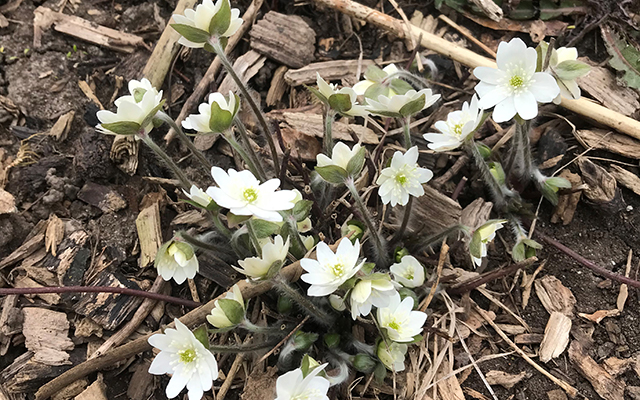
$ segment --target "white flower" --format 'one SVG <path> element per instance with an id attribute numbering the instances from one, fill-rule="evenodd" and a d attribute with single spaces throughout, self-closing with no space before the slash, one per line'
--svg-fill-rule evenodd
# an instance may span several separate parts
<path id="1" fill-rule="evenodd" d="M 482 120 L 483 112 L 478 106 L 478 98 L 474 94 L 470 103 L 464 102 L 461 110 L 455 111 L 448 114 L 446 121 L 439 121 L 434 124 L 435 128 L 439 130 L 442 134 L 434 133 L 428 133 L 423 135 L 424 139 L 430 142 L 427 146 L 431 149 L 439 152 L 444 151 L 449 151 L 458 148 L 475 131 Z"/>
<path id="2" fill-rule="evenodd" d="M 277 396 L 275 400 L 329 400 L 327 393 L 330 386 L 330 381 L 323 377 L 318 375 L 328 364 L 324 364 L 315 368 L 304 378 L 302 370 L 298 368 L 279 377 L 276 382 Z"/>
<path id="3" fill-rule="evenodd" d="M 423 267 L 415 257 L 407 255 L 407 256 L 402 257 L 401 262 L 393 264 L 390 268 L 391 273 L 393 274 L 396 281 L 408 288 L 415 288 L 423 285 L 425 280 L 425 273 Z"/>
<path id="4" fill-rule="evenodd" d="M 576 79 L 561 79 L 557 77 L 557 82 L 561 93 L 553 100 L 554 104 L 560 104 L 562 97 L 569 99 L 579 99 L 581 96 L 581 91 Z M 557 49 L 553 50 L 557 57 L 551 57 L 550 59 L 549 68 L 555 70 L 559 64 L 565 61 L 577 61 L 578 55 L 577 48 L 570 48 L 562 47 Z"/>
<path id="5" fill-rule="evenodd" d="M 335 310 L 339 311 L 343 311 L 347 308 L 346 307 L 344 299 L 340 296 L 335 294 L 331 294 L 330 296 L 329 294 L 329 302 L 330 304 Z"/>
<path id="6" fill-rule="evenodd" d="M 166 282 L 173 278 L 177 284 L 181 284 L 187 279 L 193 279 L 199 270 L 199 264 L 193 248 L 190 244 L 174 239 L 161 246 L 157 253 L 155 260 L 155 266 L 158 272 Z"/>
<path id="7" fill-rule="evenodd" d="M 491 220 L 486 223 L 475 230 L 472 236 L 472 241 L 470 246 L 471 256 L 474 262 L 478 266 L 480 266 L 483 258 L 487 256 L 487 244 L 492 241 L 495 237 L 497 230 L 502 228 L 503 224 L 507 222 L 506 220 Z M 478 246 L 478 249 L 473 247 Z"/>
<path id="8" fill-rule="evenodd" d="M 265 277 L 274 263 L 278 262 L 281 263 L 286 259 L 290 243 L 289 236 L 285 243 L 281 236 L 277 235 L 272 243 L 270 240 L 266 244 L 262 246 L 262 257 L 251 257 L 240 260 L 238 262 L 241 268 L 234 267 L 234 269 L 255 280 L 260 279 Z"/>
<path id="9" fill-rule="evenodd" d="M 376 355 L 389 371 L 402 372 L 405 368 L 405 357 L 408 347 L 406 344 L 391 342 L 388 346 L 383 339 L 378 344 Z"/>
<path id="10" fill-rule="evenodd" d="M 378 324 L 381 328 L 385 328 L 390 339 L 396 342 L 410 342 L 414 340 L 414 336 L 421 334 L 423 326 L 428 316 L 424 312 L 416 311 L 412 311 L 414 303 L 414 301 L 410 296 L 401 301 L 400 295 L 396 293 L 392 297 L 388 307 L 378 308 L 377 313 Z"/>
<path id="11" fill-rule="evenodd" d="M 360 244 L 357 239 L 354 244 L 349 240 L 342 239 L 338 247 L 335 254 L 326 243 L 320 242 L 316 249 L 317 260 L 305 258 L 301 259 L 301 266 L 307 273 L 301 276 L 301 279 L 311 285 L 308 290 L 308 296 L 325 296 L 331 294 L 349 279 L 355 275 L 358 270 L 363 266 L 364 260 L 359 264 L 357 264 L 360 251 Z"/>
<path id="12" fill-rule="evenodd" d="M 250 171 L 244 170 L 239 172 L 229 168 L 228 173 L 218 167 L 212 167 L 212 176 L 219 187 L 208 187 L 207 194 L 221 207 L 228 208 L 234 215 L 251 215 L 264 220 L 275 222 L 279 222 L 284 219 L 277 211 L 293 209 L 294 205 L 293 200 L 297 195 L 291 190 L 284 190 L 276 191 L 280 184 L 280 179 L 271 179 L 261 184 Z"/>
<path id="13" fill-rule="evenodd" d="M 118 109 L 116 113 L 105 110 L 98 111 L 96 115 L 101 123 L 96 128 L 103 133 L 112 134 L 133 134 L 137 132 L 126 133 L 122 131 L 118 132 L 111 130 L 106 127 L 110 124 L 126 122 L 132 122 L 140 125 L 145 121 L 145 125 L 139 128 L 144 129 L 144 133 L 149 133 L 153 128 L 152 117 L 158 110 L 162 101 L 162 91 L 157 91 L 145 77 L 141 81 L 133 80 L 129 81 L 128 86 L 130 95 L 126 95 L 116 99 L 114 103 Z"/>
<path id="14" fill-rule="evenodd" d="M 347 166 L 350 160 L 359 152 L 361 148 L 360 144 L 355 144 L 351 150 L 345 143 L 341 142 L 337 142 L 332 150 L 332 154 L 331 158 L 323 154 L 318 154 L 316 160 L 317 158 L 317 167 L 323 167 L 331 165 L 340 167 L 345 170 L 347 169 Z"/>
<path id="15" fill-rule="evenodd" d="M 212 325 L 220 329 L 231 327 L 236 325 L 241 322 L 244 317 L 245 306 L 242 294 L 237 284 L 235 284 L 230 291 L 228 291 L 223 299 L 215 301 L 214 306 L 210 313 L 207 317 L 207 321 Z M 219 303 L 221 300 L 229 302 Z"/>
<path id="16" fill-rule="evenodd" d="M 431 89 L 423 89 L 419 91 L 411 90 L 402 95 L 397 94 L 390 97 L 383 95 L 378 96 L 378 100 L 367 99 L 368 105 L 368 111 L 373 114 L 392 117 L 407 117 L 412 115 L 431 106 L 440 98 L 439 94 L 434 95 Z M 424 104 L 420 103 L 421 108 L 408 111 L 403 110 L 403 107 L 414 102 L 418 102 L 423 95 L 424 97 Z"/>
<path id="17" fill-rule="evenodd" d="M 208 207 L 212 200 L 212 199 L 206 192 L 199 188 L 195 185 L 191 185 L 190 192 L 186 192 L 183 188 L 183 193 L 192 201 L 196 203 L 204 208 Z"/>
<path id="18" fill-rule="evenodd" d="M 218 378 L 218 365 L 212 353 L 204 347 L 187 327 L 176 318 L 175 323 L 175 329 L 169 328 L 165 330 L 163 334 L 154 334 L 148 340 L 149 344 L 161 350 L 154 359 L 149 369 L 149 373 L 156 375 L 173 374 L 166 388 L 166 396 L 171 399 L 176 397 L 187 386 L 189 400 L 201 400 L 205 391 L 211 390 L 213 381 Z"/>
<path id="19" fill-rule="evenodd" d="M 410 196 L 419 197 L 425 193 L 422 184 L 427 182 L 434 176 L 431 170 L 418 167 L 417 160 L 419 155 L 417 146 L 413 146 L 404 155 L 401 151 L 396 151 L 393 156 L 390 166 L 382 170 L 376 182 L 380 187 L 378 191 L 381 198 L 384 204 L 391 203 L 392 206 L 401 205 L 406 205 Z"/>
<path id="20" fill-rule="evenodd" d="M 379 83 L 368 79 L 359 82 L 354 85 L 353 88 L 357 95 L 364 95 L 367 89 L 374 84 Z M 396 74 L 399 70 L 394 64 L 390 64 L 381 70 L 388 76 Z M 395 96 L 397 93 L 391 90 L 389 96 Z"/>
<path id="21" fill-rule="evenodd" d="M 535 49 L 527 47 L 521 39 L 515 38 L 508 43 L 502 41 L 499 45 L 496 59 L 498 68 L 482 67 L 475 68 L 473 73 L 481 81 L 476 85 L 475 90 L 480 97 L 479 108 L 488 109 L 495 106 L 493 113 L 493 119 L 498 123 L 508 121 L 517 114 L 524 120 L 530 120 L 538 115 L 538 103 L 549 103 L 561 92 L 555 80 L 548 72 L 536 72 L 537 64 L 537 53 Z"/>
<path id="22" fill-rule="evenodd" d="M 203 134 L 212 133 L 223 133 L 231 126 L 233 119 L 239 108 L 240 103 L 234 94 L 230 90 L 228 98 L 220 93 L 216 92 L 209 95 L 207 103 L 201 103 L 198 107 L 199 114 L 191 114 L 182 122 L 182 126 L 187 129 L 191 129 Z M 216 114 L 212 115 L 212 104 L 216 102 L 218 109 Z"/>
<path id="23" fill-rule="evenodd" d="M 199 5 L 195 9 L 185 9 L 184 15 L 174 14 L 173 18 L 176 23 L 186 25 L 197 28 L 204 31 L 209 32 L 211 19 L 216 15 L 221 8 L 223 2 L 229 0 L 219 0 L 215 3 L 211 0 L 203 0 L 203 3 Z M 224 37 L 229 37 L 235 33 L 239 29 L 244 21 L 239 17 L 240 11 L 234 7 L 231 11 L 230 23 L 227 30 L 219 36 Z M 186 47 L 197 48 L 203 48 L 205 43 L 195 43 L 186 39 L 185 37 L 181 36 L 178 42 Z"/>
<path id="24" fill-rule="evenodd" d="M 385 307 L 389 305 L 392 295 L 396 292 L 393 284 L 389 276 L 385 274 L 373 274 L 373 275 L 359 281 L 352 290 L 350 296 L 350 307 L 353 320 L 360 316 L 367 316 L 371 311 L 372 306 L 379 307 Z"/>
<path id="25" fill-rule="evenodd" d="M 367 116 L 368 114 L 364 105 L 360 105 L 357 100 L 357 94 L 352 88 L 344 87 L 338 90 L 337 85 L 328 83 L 317 72 L 317 82 L 318 90 L 320 93 L 332 106 L 330 98 L 337 94 L 345 94 L 349 96 L 350 104 L 340 104 L 345 109 L 335 109 L 342 114 L 350 116 Z"/>

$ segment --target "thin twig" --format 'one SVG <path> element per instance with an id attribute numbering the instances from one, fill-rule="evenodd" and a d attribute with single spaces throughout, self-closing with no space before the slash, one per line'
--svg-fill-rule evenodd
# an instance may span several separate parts
<path id="1" fill-rule="evenodd" d="M 263 361 L 267 359 L 270 356 L 288 340 L 294 334 L 311 318 L 308 314 L 295 328 L 268 352 L 257 361 L 254 365 L 258 365 Z"/>
<path id="2" fill-rule="evenodd" d="M 536 257 L 532 257 L 518 263 L 512 264 L 510 266 L 489 272 L 479 276 L 460 283 L 448 288 L 447 292 L 452 295 L 459 295 L 470 291 L 484 284 L 512 273 L 520 269 L 526 268 L 538 260 Z"/>
<path id="3" fill-rule="evenodd" d="M 450 247 L 446 243 L 446 238 L 445 238 L 442 245 L 438 263 L 436 271 L 436 279 L 433 283 L 429 294 L 419 307 L 420 311 L 425 312 L 436 293 L 437 288 L 439 284 L 442 272 L 443 267 Z"/>

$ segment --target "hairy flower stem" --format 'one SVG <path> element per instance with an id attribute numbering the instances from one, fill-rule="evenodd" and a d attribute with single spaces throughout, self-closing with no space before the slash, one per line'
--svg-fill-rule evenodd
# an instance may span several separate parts
<path id="1" fill-rule="evenodd" d="M 494 201 L 498 209 L 503 208 L 506 204 L 506 198 L 503 186 L 495 179 L 478 148 L 473 140 L 467 140 L 465 143 L 466 150 L 472 157 L 480 173 L 481 178 L 490 190 Z"/>
<path id="2" fill-rule="evenodd" d="M 251 242 L 256 251 L 257 256 L 260 257 L 262 256 L 262 249 L 260 245 L 258 237 L 256 233 L 255 228 L 251 219 L 247 220 L 245 225 L 247 228 L 250 239 Z"/>
<path id="3" fill-rule="evenodd" d="M 403 128 L 404 136 L 404 146 L 407 150 L 411 148 L 412 144 L 410 129 L 410 117 L 408 116 L 401 119 L 401 123 Z"/>
<path id="4" fill-rule="evenodd" d="M 273 283 L 276 289 L 280 291 L 285 296 L 293 301 L 309 315 L 318 322 L 330 327 L 334 320 L 332 316 L 321 309 L 294 288 L 285 280 L 279 276 L 273 279 Z"/>
<path id="5" fill-rule="evenodd" d="M 169 125 L 177 134 L 180 139 L 207 170 L 208 174 L 211 171 L 212 165 L 206 158 L 202 152 L 196 148 L 194 144 L 191 140 L 183 131 L 179 125 L 169 116 L 161 111 L 156 114 L 156 117 Z"/>
<path id="6" fill-rule="evenodd" d="M 353 178 L 350 177 L 345 180 L 345 185 L 349 190 L 354 200 L 354 201 L 361 213 L 370 235 L 373 241 L 376 252 L 376 261 L 379 265 L 384 267 L 388 266 L 387 245 L 386 241 L 380 235 L 367 208 L 357 190 Z"/>
<path id="7" fill-rule="evenodd" d="M 427 88 L 430 86 L 429 81 L 421 77 L 404 70 L 399 70 L 399 71 L 385 78 L 386 82 L 396 78 L 401 78 L 405 80 L 415 87 L 419 89 Z"/>
<path id="8" fill-rule="evenodd" d="M 229 129 L 223 136 L 227 142 L 240 156 L 254 176 L 260 176 L 252 158 L 248 154 L 244 148 L 235 138 L 231 129 Z"/>
<path id="9" fill-rule="evenodd" d="M 515 169 L 516 177 L 526 184 L 532 177 L 534 169 L 536 168 L 533 163 L 529 134 L 531 130 L 531 121 L 517 121 L 516 124 L 515 135 L 518 136 L 518 141 L 520 146 L 519 153 L 515 155 L 521 157 L 521 170 Z"/>
<path id="10" fill-rule="evenodd" d="M 276 343 L 269 341 L 268 342 L 256 343 L 245 344 L 239 345 L 231 345 L 227 346 L 221 345 L 209 345 L 209 350 L 214 353 L 239 353 L 252 352 L 270 348 Z"/>
<path id="11" fill-rule="evenodd" d="M 440 242 L 454 233 L 462 231 L 468 236 L 470 232 L 470 228 L 466 226 L 460 224 L 456 224 L 449 227 L 439 233 L 422 238 L 419 235 L 416 239 L 412 239 L 408 241 L 407 246 L 411 249 L 422 249 L 436 243 Z"/>
<path id="12" fill-rule="evenodd" d="M 248 156 L 251 157 L 256 169 L 258 174 L 257 177 L 264 183 L 267 179 L 266 174 L 264 168 L 260 159 L 256 153 L 254 148 L 252 145 L 245 126 L 237 116 L 233 119 L 235 124 L 238 129 L 241 138 L 244 143 Z"/>
<path id="13" fill-rule="evenodd" d="M 297 260 L 303 258 L 307 250 L 303 242 L 297 227 L 297 222 L 293 216 L 290 216 L 286 221 L 290 231 L 288 236 L 291 238 L 291 242 L 290 251 Z"/>
<path id="14" fill-rule="evenodd" d="M 396 233 L 391 240 L 392 243 L 396 243 L 402 240 L 405 231 L 408 224 L 408 222 L 411 217 L 411 212 L 413 200 L 413 196 L 409 196 L 409 200 L 404 209 L 403 219 L 401 225 Z"/>
<path id="15" fill-rule="evenodd" d="M 183 172 L 173 161 L 168 154 L 161 149 L 151 138 L 148 134 L 139 134 L 138 137 L 152 150 L 163 160 L 176 176 L 185 190 L 190 190 L 191 184 L 189 180 Z"/>
<path id="16" fill-rule="evenodd" d="M 219 215 L 219 211 L 213 211 L 209 210 L 209 214 L 215 226 L 219 232 L 229 239 L 231 238 L 232 233 L 222 222 Z"/>
<path id="17" fill-rule="evenodd" d="M 254 100 L 249 93 L 245 83 L 238 77 L 221 44 L 219 38 L 215 37 L 211 37 L 210 43 L 221 63 L 238 86 L 240 89 L 245 99 L 249 104 L 257 118 L 262 128 L 271 152 L 274 165 L 274 171 L 280 171 L 279 161 L 274 141 L 269 127 L 262 113 Z"/>
<path id="18" fill-rule="evenodd" d="M 273 334 L 282 333 L 283 330 L 281 326 L 259 326 L 252 323 L 246 318 L 237 326 L 246 330 L 254 333 L 267 334 Z"/>
<path id="19" fill-rule="evenodd" d="M 324 115 L 324 125 L 323 146 L 325 153 L 328 157 L 332 157 L 333 143 L 332 128 L 334 119 L 336 114 L 336 112 L 327 105 L 326 107 L 326 111 Z"/>
<path id="20" fill-rule="evenodd" d="M 205 242 L 202 241 L 189 234 L 184 231 L 179 231 L 176 236 L 180 236 L 186 242 L 195 247 L 206 250 L 212 251 L 217 253 L 226 254 L 230 255 L 230 256 L 234 255 L 228 247 L 218 245 Z"/>

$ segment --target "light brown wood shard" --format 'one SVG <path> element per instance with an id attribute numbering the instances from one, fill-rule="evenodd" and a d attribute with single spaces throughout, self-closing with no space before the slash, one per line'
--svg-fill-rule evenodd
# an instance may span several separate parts
<path id="1" fill-rule="evenodd" d="M 503 371 L 491 370 L 485 374 L 487 381 L 490 385 L 500 385 L 508 389 L 512 388 L 514 386 L 527 376 L 527 372 L 524 371 L 518 374 L 510 374 Z"/>
<path id="2" fill-rule="evenodd" d="M 591 129 L 589 130 L 579 130 L 575 131 L 576 138 L 587 148 L 592 147 L 595 149 L 602 149 L 634 159 L 640 159 L 640 140 L 609 130 L 597 129 Z"/>
<path id="3" fill-rule="evenodd" d="M 627 116 L 632 116 L 640 106 L 639 96 L 637 92 L 630 88 L 626 88 L 618 85 L 615 74 L 609 69 L 592 65 L 589 74 L 583 77 L 577 79 L 580 87 L 587 92 L 606 107 Z"/>
<path id="4" fill-rule="evenodd" d="M 570 359 L 575 367 L 591 384 L 600 397 L 606 400 L 624 400 L 624 385 L 619 381 L 615 379 L 604 369 L 595 362 L 587 353 L 586 349 L 578 340 L 574 340 L 571 344 L 568 352 Z"/>
<path id="5" fill-rule="evenodd" d="M 285 75 L 289 69 L 285 66 L 281 66 L 276 69 L 273 75 L 268 92 L 266 98 L 266 105 L 270 107 L 277 105 L 282 98 L 288 86 L 285 80 Z"/>
<path id="6" fill-rule="evenodd" d="M 422 185 L 425 192 L 423 196 L 414 199 L 412 207 L 412 217 L 409 221 L 407 228 L 408 234 L 412 234 L 429 235 L 437 233 L 458 223 L 462 210 L 460 205 L 449 197 L 434 189 L 427 185 Z M 400 225 L 404 214 L 404 207 L 393 207 L 389 222 L 392 224 Z"/>
<path id="7" fill-rule="evenodd" d="M 158 250 L 162 244 L 161 224 L 159 206 L 158 202 L 154 202 L 151 206 L 145 208 L 141 211 L 136 219 L 136 226 L 140 244 L 140 248 L 139 267 L 145 267 L 150 263 L 154 261 Z"/>
<path id="8" fill-rule="evenodd" d="M 558 357 L 566 348 L 569 343 L 569 336 L 572 324 L 571 318 L 559 312 L 553 312 L 550 317 L 546 326 L 544 336 L 540 346 L 539 355 L 540 361 L 545 363 L 554 358 Z"/>
<path id="9" fill-rule="evenodd" d="M 0 215 L 5 214 L 16 213 L 17 211 L 15 200 L 14 196 L 10 193 L 1 188 L 0 189 Z"/>
<path id="10" fill-rule="evenodd" d="M 545 308 L 550 314 L 555 311 L 560 312 L 568 316 L 572 316 L 574 307 L 576 303 L 576 299 L 568 288 L 561 283 L 555 276 L 547 275 L 542 278 L 535 281 L 535 287 L 537 296 Z"/>
<path id="11" fill-rule="evenodd" d="M 576 189 L 582 185 L 582 179 L 580 175 L 573 173 L 566 169 L 559 174 L 559 176 L 568 180 L 572 186 L 573 193 L 559 195 L 558 203 L 551 218 L 551 223 L 558 223 L 561 219 L 563 225 L 567 225 L 572 221 L 578 204 L 582 194 L 581 190 Z"/>
<path id="12" fill-rule="evenodd" d="M 53 125 L 48 134 L 56 139 L 56 141 L 61 142 L 65 140 L 70 129 L 75 115 L 75 111 L 72 110 L 63 115 L 59 117 L 55 124 Z"/>
<path id="13" fill-rule="evenodd" d="M 632 191 L 640 196 L 640 177 L 633 173 L 617 165 L 611 165 L 609 171 L 611 175 L 615 178 L 618 183 Z M 640 155 L 640 148 L 639 153 Z"/>
<path id="14" fill-rule="evenodd" d="M 102 374 L 98 374 L 98 379 L 88 387 L 81 393 L 75 397 L 75 400 L 107 400 L 106 391 L 106 385 L 103 380 Z"/>
<path id="15" fill-rule="evenodd" d="M 64 224 L 54 213 L 50 215 L 45 235 L 45 251 L 49 252 L 50 251 L 53 256 L 57 256 L 57 247 L 63 240 L 65 231 Z"/>
<path id="16" fill-rule="evenodd" d="M 73 342 L 68 338 L 69 324 L 66 314 L 50 310 L 39 308 L 23 308 L 24 320 L 22 332 L 25 337 L 25 346 L 34 353 L 35 360 L 41 363 L 54 366 L 59 365 L 70 364 L 68 350 L 73 350 L 74 346 Z"/>
<path id="17" fill-rule="evenodd" d="M 584 191 L 586 197 L 595 203 L 602 204 L 608 203 L 614 200 L 617 192 L 617 186 L 616 179 L 602 167 L 585 158 L 578 159 L 578 164 L 584 181 L 588 186 Z"/>
<path id="18" fill-rule="evenodd" d="M 40 248 L 42 247 L 43 242 L 47 225 L 47 221 L 41 220 L 34 228 L 29 236 L 21 246 L 0 262 L 0 270 L 22 260 L 30 255 Z"/>

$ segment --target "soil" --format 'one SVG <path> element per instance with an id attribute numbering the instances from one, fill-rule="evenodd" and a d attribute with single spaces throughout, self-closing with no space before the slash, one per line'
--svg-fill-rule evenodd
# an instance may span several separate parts
<path id="1" fill-rule="evenodd" d="M 114 138 L 95 132 L 97 107 L 83 93 L 77 84 L 81 80 L 92 82 L 96 96 L 105 107 L 111 109 L 117 75 L 126 81 L 138 77 L 150 53 L 146 48 L 127 55 L 101 48 L 49 29 L 44 31 L 41 48 L 33 49 L 33 12 L 39 5 L 59 10 L 59 1 L 24 0 L 16 10 L 6 14 L 10 26 L 0 29 L 0 94 L 10 99 L 20 110 L 20 117 L 10 117 L 0 105 L 0 149 L 11 155 L 17 154 L 23 140 L 28 138 L 29 150 L 38 155 L 36 162 L 11 167 L 5 189 L 14 195 L 19 212 L 0 216 L 0 260 L 19 247 L 39 221 L 48 219 L 51 214 L 78 221 L 91 235 L 91 246 L 110 260 L 109 269 L 135 279 L 151 281 L 155 275 L 152 267 L 140 270 L 137 265 L 139 248 L 135 223 L 141 201 L 149 193 L 166 190 L 170 201 L 162 211 L 163 239 L 170 238 L 175 227 L 169 223 L 184 205 L 178 204 L 178 192 L 171 186 L 159 186 L 144 177 L 171 178 L 170 173 L 146 147 L 140 146 L 139 165 L 135 176 L 126 175 L 110 160 L 109 153 Z M 604 206 L 581 201 L 572 222 L 566 226 L 549 223 L 553 208 L 544 202 L 536 229 L 577 251 L 585 257 L 618 273 L 624 273 L 628 250 L 640 251 L 640 197 L 623 188 L 615 204 Z M 65 11 L 93 22 L 143 36 L 148 44 L 154 44 L 177 2 L 160 0 L 144 3 L 95 0 L 80 2 L 70 0 Z M 615 308 L 619 285 L 608 283 L 556 249 L 546 246 L 537 256 L 548 261 L 542 273 L 556 276 L 577 297 L 576 314 Z M 638 290 L 631 289 L 624 312 L 597 325 L 575 319 L 574 326 L 587 325 L 594 329 L 591 355 L 598 362 L 610 356 L 625 358 L 640 356 L 640 299 Z M 355 37 L 344 30 L 345 23 L 339 13 L 315 7 L 309 2 L 269 0 L 263 9 L 300 15 L 316 32 L 318 43 L 330 37 L 336 40 L 327 50 L 318 45 L 317 60 L 356 59 L 360 54 L 360 46 Z M 481 364 L 482 371 L 498 370 L 514 373 L 527 370 L 532 375 L 510 389 L 494 386 L 498 399 L 548 399 L 547 392 L 558 388 L 516 355 Z M 193 51 L 177 60 L 171 76 L 172 90 L 184 90 L 186 94 L 174 100 L 167 111 L 176 116 L 185 99 L 206 70 L 213 57 L 204 51 Z M 367 24 L 358 30 L 364 59 L 409 57 L 402 42 L 394 41 L 382 31 Z M 104 185 L 120 194 L 128 206 L 114 213 L 107 213 L 77 198 L 77 193 L 87 182 Z M 599 398 L 590 383 L 575 370 L 566 354 L 547 364 L 547 368 L 573 385 L 587 398 Z M 536 332 L 543 332 L 549 315 L 534 294 L 526 310 L 520 310 L 520 289 L 516 287 L 513 306 Z M 127 390 L 133 370 L 125 365 L 105 373 L 109 399 L 121 398 Z M 579 52 L 600 63 L 608 57 L 598 33 L 588 33 L 578 45 Z M 473 170 L 464 170 L 442 189 L 449 195 L 463 174 L 472 178 L 459 197 L 463 207 L 484 190 L 473 179 Z M 67 139 L 59 142 L 45 134 L 59 117 L 70 111 L 76 111 Z M 461 88 L 469 75 L 465 70 L 459 79 L 450 61 L 435 57 L 436 64 L 441 67 L 440 81 Z M 493 45 L 512 34 L 485 29 L 459 16 L 457 21 Z M 250 84 L 265 98 L 276 63 L 270 61 Z M 425 15 L 434 12 L 433 3 L 409 1 L 397 1 L 408 16 L 419 8 Z M 194 182 L 208 184 L 207 178 L 189 157 L 180 162 Z M 228 286 L 228 277 L 215 282 L 198 277 L 198 285 L 206 300 L 218 291 L 216 282 Z M 570 147 L 560 165 L 569 161 L 583 150 L 568 131 L 559 137 Z M 492 268 L 508 261 L 509 257 L 503 245 L 497 240 L 489 261 Z M 151 330 L 181 314 L 183 310 L 170 306 L 161 321 L 147 321 Z M 0 361 L 0 371 L 26 350 L 17 344 Z M 474 371 L 462 385 L 490 395 Z M 217 144 L 207 155 L 218 164 L 233 165 Z M 426 157 L 424 164 L 439 165 L 436 175 L 442 174 L 456 159 L 440 160 Z M 188 155 L 187 151 L 173 141 L 167 150 L 177 161 Z M 640 386 L 640 379 L 632 370 L 620 377 L 628 386 Z M 510 277 L 491 284 L 490 289 L 506 292 L 513 281 Z M 172 295 L 189 297 L 187 289 L 173 285 Z M 246 41 L 238 46 L 233 56 L 241 55 L 250 48 Z M 160 143 L 167 128 L 154 130 L 153 138 Z M 632 278 L 637 276 L 638 255 L 633 258 Z M 607 153 L 594 152 L 593 155 L 630 161 Z M 242 389 L 234 389 L 226 398 L 237 398 Z M 245 10 L 249 2 L 244 0 L 233 5 Z M 498 340 L 495 344 L 502 352 L 510 349 Z M 396 15 L 388 3 L 384 1 L 386 13 Z M 378 1 L 362 0 L 363 4 L 375 7 Z M 486 301 L 473 295 L 480 305 L 488 309 Z M 454 92 L 443 90 L 444 99 L 452 98 Z M 586 122 L 570 116 L 578 125 L 589 126 Z M 163 399 L 163 390 L 157 389 L 153 395 Z M 7 279 L 8 270 L 2 270 L 2 278 Z M 579 19 L 578 29 L 584 26 L 584 20 Z M 60 307 L 70 312 L 69 304 Z"/>

